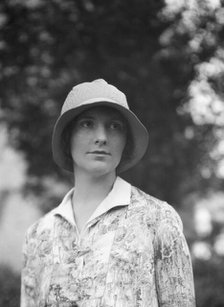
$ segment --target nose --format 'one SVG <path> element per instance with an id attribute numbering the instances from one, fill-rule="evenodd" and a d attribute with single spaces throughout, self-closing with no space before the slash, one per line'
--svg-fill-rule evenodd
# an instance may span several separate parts
<path id="1" fill-rule="evenodd" d="M 103 126 L 105 125 L 99 125 L 96 130 L 95 139 L 95 144 L 102 145 L 106 145 L 107 141 L 107 132 L 105 127 Z"/>

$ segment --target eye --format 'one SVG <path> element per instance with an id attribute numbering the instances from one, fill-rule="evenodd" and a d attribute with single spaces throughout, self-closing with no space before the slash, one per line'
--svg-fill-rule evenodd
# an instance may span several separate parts
<path id="1" fill-rule="evenodd" d="M 83 119 L 79 121 L 78 125 L 81 127 L 86 128 L 90 128 L 94 126 L 94 124 L 93 120 L 89 119 Z"/>
<path id="2" fill-rule="evenodd" d="M 125 126 L 124 123 L 123 123 L 120 121 L 112 121 L 109 126 L 111 130 L 116 130 L 123 131 L 125 130 Z"/>

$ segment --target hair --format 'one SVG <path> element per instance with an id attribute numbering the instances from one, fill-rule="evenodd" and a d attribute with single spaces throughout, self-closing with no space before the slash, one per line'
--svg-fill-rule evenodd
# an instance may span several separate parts
<path id="1" fill-rule="evenodd" d="M 71 138 L 71 134 L 74 126 L 74 119 L 68 123 L 64 129 L 61 136 L 62 144 L 62 148 L 65 155 L 68 159 L 72 160 L 71 151 L 70 142 Z"/>
<path id="2" fill-rule="evenodd" d="M 67 158 L 68 159 L 72 160 L 70 143 L 71 139 L 71 135 L 74 128 L 75 121 L 76 119 L 80 114 L 74 118 L 67 124 L 62 133 L 61 140 L 62 138 L 62 147 L 63 151 Z M 133 148 L 134 145 L 133 138 L 131 131 L 130 126 L 128 122 L 124 116 L 119 112 L 125 124 L 127 131 L 126 143 L 123 151 L 120 163 L 125 160 L 126 161 L 131 160 L 132 156 Z"/>

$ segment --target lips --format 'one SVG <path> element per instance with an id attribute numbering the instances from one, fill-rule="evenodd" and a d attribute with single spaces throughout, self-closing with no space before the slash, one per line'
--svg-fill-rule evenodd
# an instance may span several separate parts
<path id="1" fill-rule="evenodd" d="M 94 151 L 88 152 L 88 154 L 92 154 L 103 155 L 111 155 L 111 154 L 105 151 L 96 150 Z"/>

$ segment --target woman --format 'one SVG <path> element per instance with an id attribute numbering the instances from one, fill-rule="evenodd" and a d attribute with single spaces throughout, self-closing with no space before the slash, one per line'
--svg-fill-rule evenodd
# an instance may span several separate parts
<path id="1" fill-rule="evenodd" d="M 54 129 L 52 146 L 54 159 L 59 166 L 74 173 L 74 187 L 65 197 L 60 205 L 42 218 L 28 230 L 24 247 L 24 266 L 22 275 L 21 307 L 58 306 L 62 307 L 75 306 L 90 307 L 105 306 L 129 307 L 133 306 L 168 307 L 195 307 L 192 270 L 189 252 L 182 230 L 182 223 L 176 211 L 166 203 L 146 194 L 116 175 L 132 167 L 143 157 L 148 144 L 148 133 L 136 116 L 130 111 L 124 94 L 115 87 L 101 79 L 91 82 L 82 83 L 74 87 L 67 97 Z"/>

